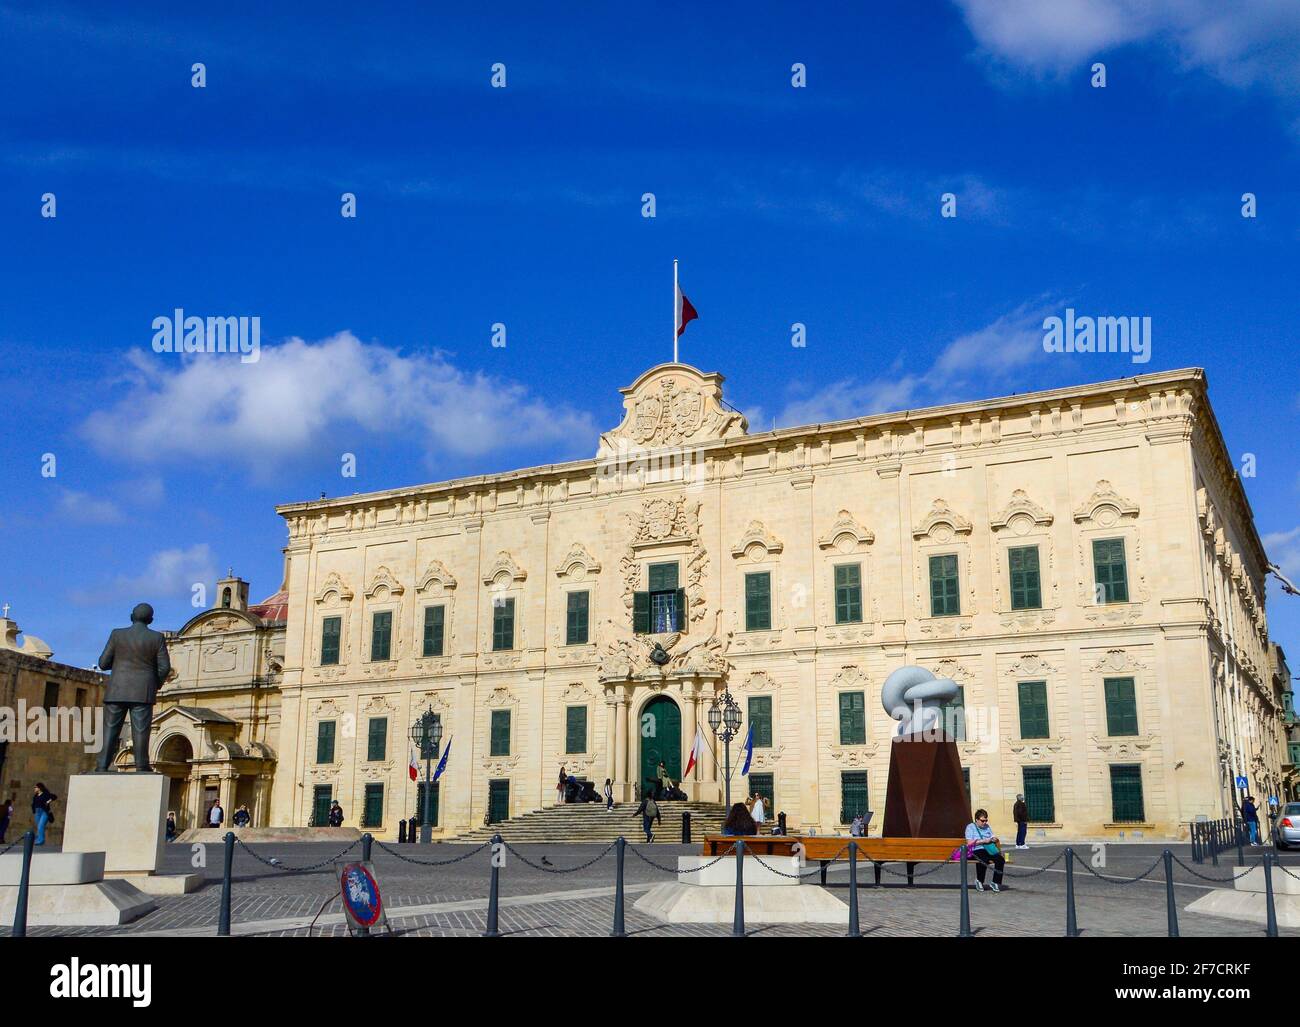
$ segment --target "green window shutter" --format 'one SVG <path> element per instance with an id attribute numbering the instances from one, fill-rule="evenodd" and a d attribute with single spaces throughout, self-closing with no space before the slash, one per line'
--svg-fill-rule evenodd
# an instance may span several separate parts
<path id="1" fill-rule="evenodd" d="M 956 741 L 962 741 L 966 739 L 965 725 L 964 686 L 958 686 L 958 695 L 956 699 L 940 707 L 943 713 L 943 721 L 946 732 Z"/>
<path id="2" fill-rule="evenodd" d="M 507 651 L 514 648 L 514 623 L 515 601 L 514 597 L 497 597 L 493 603 L 493 651 Z"/>
<path id="3" fill-rule="evenodd" d="M 771 575 L 769 571 L 745 574 L 745 605 L 746 631 L 771 630 Z"/>
<path id="4" fill-rule="evenodd" d="M 1098 597 L 1103 603 L 1125 603 L 1129 602 L 1124 540 L 1121 538 L 1093 540 L 1094 571 Z"/>
<path id="5" fill-rule="evenodd" d="M 1103 679 L 1106 708 L 1108 734 L 1112 736 L 1133 736 L 1138 734 L 1138 721 L 1135 689 L 1133 677 Z"/>
<path id="6" fill-rule="evenodd" d="M 587 715 L 588 711 L 586 706 L 569 706 L 566 711 L 566 743 L 565 750 L 566 754 L 580 754 L 587 752 Z"/>
<path id="7" fill-rule="evenodd" d="M 841 803 L 840 822 L 844 824 L 850 823 L 859 812 L 865 814 L 868 810 L 868 776 L 866 771 L 855 771 L 853 772 L 841 772 Z"/>
<path id="8" fill-rule="evenodd" d="M 675 593 L 676 597 L 675 602 L 675 620 L 673 630 L 684 631 L 688 623 L 687 611 L 688 612 L 686 593 L 684 588 L 678 588 Z"/>
<path id="9" fill-rule="evenodd" d="M 316 762 L 320 764 L 329 764 L 334 762 L 335 746 L 335 733 L 336 725 L 334 721 L 321 721 L 318 725 L 318 732 Z"/>
<path id="10" fill-rule="evenodd" d="M 1053 772 L 1051 766 L 1022 767 L 1023 792 L 1029 821 L 1039 823 L 1055 823 Z"/>
<path id="11" fill-rule="evenodd" d="M 589 591 L 585 591 L 567 593 L 566 626 L 566 644 L 571 645 L 587 644 L 589 635 Z"/>
<path id="12" fill-rule="evenodd" d="M 931 616 L 950 616 L 960 614 L 960 602 L 957 557 L 953 555 L 939 555 L 929 557 Z"/>
<path id="13" fill-rule="evenodd" d="M 438 826 L 439 819 L 440 782 L 433 782 L 430 797 L 429 822 L 431 826 Z M 422 780 L 417 783 L 416 809 L 414 818 L 418 824 L 423 825 L 425 813 L 425 796 L 426 782 Z"/>
<path id="14" fill-rule="evenodd" d="M 384 785 L 380 783 L 366 783 L 364 791 L 364 799 L 362 821 L 362 827 L 379 827 L 383 824 Z"/>
<path id="15" fill-rule="evenodd" d="M 676 562 L 667 563 L 651 564 L 648 569 L 648 589 L 653 592 L 662 591 L 672 591 L 678 588 L 679 580 L 678 576 L 679 568 Z"/>
<path id="16" fill-rule="evenodd" d="M 636 591 L 633 596 L 633 633 L 638 634 L 650 634 L 650 593 L 646 591 Z"/>
<path id="17" fill-rule="evenodd" d="M 387 728 L 388 724 L 387 718 L 377 717 L 369 719 L 367 749 L 367 761 L 383 761 L 386 757 Z"/>
<path id="18" fill-rule="evenodd" d="M 440 605 L 426 607 L 424 612 L 423 657 L 435 657 L 444 655 L 445 610 L 445 606 Z"/>
<path id="19" fill-rule="evenodd" d="M 391 641 L 392 611 L 379 611 L 374 613 L 372 620 L 371 651 L 371 662 L 389 661 L 391 652 Z"/>
<path id="20" fill-rule="evenodd" d="M 1008 552 L 1011 599 L 1012 610 L 1041 608 L 1041 588 L 1038 547 L 1033 546 L 1012 548 Z"/>
<path id="21" fill-rule="evenodd" d="M 322 622 L 321 648 L 320 665 L 338 665 L 340 656 L 341 617 L 325 617 Z"/>
<path id="22" fill-rule="evenodd" d="M 754 748 L 769 748 L 773 745 L 772 722 L 772 698 L 768 696 L 753 696 L 748 699 L 748 714 L 750 726 L 752 730 L 753 744 Z"/>
<path id="23" fill-rule="evenodd" d="M 1021 737 L 1025 739 L 1038 738 L 1046 738 L 1050 737 L 1046 681 L 1027 681 L 1018 683 L 1018 687 Z"/>
<path id="24" fill-rule="evenodd" d="M 835 566 L 835 611 L 836 623 L 857 623 L 862 621 L 861 568 L 859 564 L 848 564 Z"/>
<path id="25" fill-rule="evenodd" d="M 1145 822 L 1144 799 L 1140 764 L 1110 765 L 1113 823 L 1140 823 Z"/>
<path id="26" fill-rule="evenodd" d="M 492 710 L 491 715 L 490 738 L 490 756 L 504 756 L 510 754 L 511 732 L 511 710 Z"/>
<path id="27" fill-rule="evenodd" d="M 332 785 L 316 785 L 313 789 L 312 812 L 309 826 L 328 826 L 328 815 L 332 800 Z"/>
<path id="28" fill-rule="evenodd" d="M 865 723 L 865 705 L 863 692 L 844 692 L 839 695 L 840 745 L 864 745 L 866 740 Z"/>

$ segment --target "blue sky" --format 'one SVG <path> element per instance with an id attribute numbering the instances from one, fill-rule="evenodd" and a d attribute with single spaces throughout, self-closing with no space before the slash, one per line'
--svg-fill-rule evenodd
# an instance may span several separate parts
<path id="1" fill-rule="evenodd" d="M 191 586 L 233 566 L 260 599 L 279 585 L 284 529 L 274 504 L 594 455 L 597 433 L 620 420 L 619 388 L 671 354 L 671 259 L 701 317 L 683 337 L 682 359 L 728 376 L 727 395 L 760 428 L 1202 365 L 1234 461 L 1256 456 L 1246 488 L 1271 556 L 1300 579 L 1300 419 L 1295 304 L 1300 226 L 1300 7 L 1267 0 L 1222 6 L 1209 0 L 965 0 L 945 3 L 656 5 L 618 14 L 617 5 L 449 7 L 232 5 L 191 11 L 155 4 L 0 6 L 0 336 L 5 560 L 0 565 L 0 601 L 64 661 L 87 666 L 137 598 L 150 597 L 165 628 L 190 617 Z M 260 316 L 264 350 L 259 364 L 152 353 L 152 320 L 179 307 L 192 314 Z M 1043 354 L 1040 321 L 1070 304 L 1082 312 L 1151 316 L 1154 356 L 1140 367 L 1123 355 Z M 1300 658 L 1300 602 L 1269 587 L 1273 636 Z M 957 194 L 957 218 L 940 218 L 941 193 Z M 357 218 L 340 217 L 341 193 L 357 195 Z M 1241 217 L 1242 193 L 1258 195 L 1258 218 Z M 356 479 L 340 476 L 342 453 L 357 454 Z M 790 346 L 791 323 L 807 325 L 807 347 Z M 1093 62 L 1106 64 L 1106 88 L 1090 86 Z M 642 218 L 643 193 L 656 194 L 656 218 Z M 806 65 L 806 88 L 791 87 L 793 63 Z M 41 217 L 43 194 L 55 194 L 57 218 Z M 506 88 L 490 86 L 495 62 L 506 65 Z M 191 86 L 193 63 L 206 65 L 206 87 Z M 490 345 L 496 322 L 507 326 L 506 347 Z M 41 476 L 44 453 L 57 457 L 55 477 Z"/>

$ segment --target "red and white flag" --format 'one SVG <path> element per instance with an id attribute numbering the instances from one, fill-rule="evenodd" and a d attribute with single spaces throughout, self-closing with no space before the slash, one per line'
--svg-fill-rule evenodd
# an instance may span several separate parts
<path id="1" fill-rule="evenodd" d="M 675 282 L 675 330 L 676 336 L 680 337 L 689 321 L 697 319 L 698 315 L 694 307 Z"/>
<path id="2" fill-rule="evenodd" d="M 697 724 L 697 729 L 691 752 L 689 756 L 687 765 L 681 778 L 685 779 L 689 778 L 690 773 L 699 760 L 702 754 L 704 746 L 704 739 L 700 728 Z"/>
<path id="3" fill-rule="evenodd" d="M 410 762 L 408 768 L 410 778 L 413 782 L 418 780 L 418 767 L 417 754 L 414 748 L 412 748 Z"/>

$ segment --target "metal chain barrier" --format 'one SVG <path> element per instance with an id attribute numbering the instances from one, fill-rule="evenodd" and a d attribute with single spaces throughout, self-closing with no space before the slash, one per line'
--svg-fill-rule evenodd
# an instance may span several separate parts
<path id="1" fill-rule="evenodd" d="M 1275 858 L 1272 864 L 1274 868 L 1279 869 L 1284 873 L 1295 879 L 1300 880 L 1300 876 L 1287 869 L 1285 865 L 1279 862 L 1277 862 Z"/>
<path id="2" fill-rule="evenodd" d="M 716 864 L 728 856 L 734 854 L 734 844 L 730 850 L 719 855 L 708 863 L 702 865 L 691 870 L 681 870 L 666 866 L 648 858 L 637 849 L 630 845 L 626 848 L 647 864 L 663 872 L 672 874 L 676 876 L 680 873 L 697 873 Z"/>
<path id="3" fill-rule="evenodd" d="M 12 849 L 20 843 L 21 839 L 20 839 L 6 845 L 3 849 L 0 849 L 0 856 L 8 853 Z"/>
<path id="4" fill-rule="evenodd" d="M 578 866 L 567 868 L 561 868 L 533 862 L 508 843 L 503 841 L 506 850 L 526 865 L 536 870 L 553 874 L 565 874 L 578 872 L 587 869 L 608 855 L 614 848 L 617 842 L 611 843 L 596 857 Z"/>
<path id="5" fill-rule="evenodd" d="M 1175 855 L 1172 860 L 1193 876 L 1205 881 L 1219 884 L 1235 881 L 1243 877 L 1256 867 L 1247 867 L 1241 874 L 1237 874 L 1227 877 L 1211 877 L 1201 873 L 1196 870 L 1182 861 L 1179 857 Z"/>
<path id="6" fill-rule="evenodd" d="M 235 843 L 256 860 L 261 863 L 276 870 L 287 873 L 304 873 L 320 869 L 328 866 L 360 844 L 360 839 L 355 841 L 335 855 L 318 863 L 302 867 L 290 867 L 278 862 L 269 860 L 259 855 L 236 836 Z"/>
<path id="7" fill-rule="evenodd" d="M 1013 865 L 1009 864 L 1004 868 L 1004 877 L 1014 877 L 1024 879 L 1036 876 L 1052 868 L 1066 856 L 1063 850 L 1057 857 L 1047 864 L 1041 867 L 1035 868 L 1031 868 L 1022 872 L 1017 869 L 1013 874 Z"/>
<path id="8" fill-rule="evenodd" d="M 785 878 L 792 879 L 801 879 L 821 873 L 821 867 L 814 867 L 807 873 L 794 872 L 788 873 L 777 869 L 769 864 L 755 853 L 748 853 L 756 862 L 771 872 Z M 838 860 L 840 856 L 848 851 L 847 843 L 835 856 L 831 857 L 830 861 Z"/>
<path id="9" fill-rule="evenodd" d="M 1159 867 L 1163 861 L 1163 856 L 1157 858 L 1148 870 L 1135 878 L 1119 878 L 1099 873 L 1085 862 L 1079 854 L 1074 852 L 1075 858 L 1083 868 L 1095 877 L 1111 884 L 1120 885 L 1128 885 L 1145 879 Z"/>
<path id="10" fill-rule="evenodd" d="M 481 852 L 489 846 L 492 842 L 486 842 L 459 855 L 445 860 L 423 860 L 409 856 L 375 839 L 374 844 L 387 853 L 407 863 L 423 866 L 446 866 L 461 862 Z"/>
<path id="11" fill-rule="evenodd" d="M 900 872 L 890 869 L 886 863 L 882 863 L 878 864 L 883 872 L 895 877 L 906 878 L 913 878 L 927 876 L 945 868 L 946 867 L 959 865 L 959 861 L 948 860 L 948 861 L 938 863 L 933 867 L 929 869 L 918 871 L 914 870 L 910 875 L 905 872 Z M 905 860 L 895 860 L 895 862 L 909 862 Z"/>

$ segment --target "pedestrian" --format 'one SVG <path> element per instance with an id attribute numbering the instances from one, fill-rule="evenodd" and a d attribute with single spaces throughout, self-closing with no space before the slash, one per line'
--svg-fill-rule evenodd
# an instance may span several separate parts
<path id="1" fill-rule="evenodd" d="M 977 878 L 976 889 L 984 892 L 987 867 L 991 862 L 994 867 L 993 880 L 990 887 L 993 892 L 1000 892 L 1006 858 L 1001 853 L 999 847 L 999 838 L 994 835 L 989 825 L 988 812 L 982 808 L 975 811 L 974 820 L 965 830 L 965 839 L 969 856 L 973 856 L 977 861 L 976 872 Z"/>
<path id="2" fill-rule="evenodd" d="M 1019 850 L 1029 848 L 1026 842 L 1028 819 L 1027 805 L 1022 794 L 1017 794 L 1015 803 L 1013 807 L 1013 819 L 1017 826 L 1017 832 L 1015 848 Z"/>
<path id="3" fill-rule="evenodd" d="M 562 804 L 565 800 L 565 793 L 567 780 L 567 776 L 565 766 L 561 765 L 559 771 L 559 776 L 557 786 L 557 804 Z"/>
<path id="4" fill-rule="evenodd" d="M 54 815 L 50 805 L 59 798 L 47 788 L 43 782 L 36 782 L 32 802 L 32 808 L 36 830 L 35 845 L 44 845 L 47 826 L 54 822 Z"/>
<path id="5" fill-rule="evenodd" d="M 1254 846 L 1259 846 L 1259 832 L 1260 824 L 1258 810 L 1253 796 L 1247 795 L 1241 805 L 1241 811 L 1249 836 L 1249 845 Z"/>
<path id="6" fill-rule="evenodd" d="M 653 785 L 655 798 L 658 799 L 663 797 L 666 788 L 667 774 L 667 767 L 661 759 L 657 765 L 656 778 Z"/>
<path id="7" fill-rule="evenodd" d="M 165 840 L 168 842 L 174 841 L 177 833 L 177 827 L 174 812 L 169 812 L 167 818 L 165 829 Z"/>
<path id="8" fill-rule="evenodd" d="M 606 802 L 606 812 L 612 811 L 614 803 L 612 783 L 612 779 L 607 779 L 604 785 L 604 795 Z"/>
<path id="9" fill-rule="evenodd" d="M 653 797 L 647 793 L 632 816 L 641 816 L 643 829 L 648 844 L 654 841 L 653 829 L 654 822 L 662 823 L 662 816 L 658 805 Z"/>
<path id="10" fill-rule="evenodd" d="M 251 815 L 246 805 L 241 805 L 236 811 L 232 819 L 233 826 L 240 828 L 248 827 L 251 822 Z"/>
<path id="11" fill-rule="evenodd" d="M 328 822 L 330 827 L 341 827 L 344 821 L 344 813 L 338 800 L 333 800 L 328 815 Z"/>
<path id="12" fill-rule="evenodd" d="M 224 823 L 225 812 L 219 801 L 221 800 L 216 800 L 210 809 L 208 818 L 209 826 L 213 828 L 218 828 Z"/>
<path id="13" fill-rule="evenodd" d="M 0 845 L 5 844 L 5 837 L 12 820 L 14 810 L 13 797 L 11 796 L 3 800 L 0 806 Z"/>
<path id="14" fill-rule="evenodd" d="M 858 812 L 853 818 L 850 824 L 850 837 L 861 837 L 865 836 L 865 821 L 862 813 Z"/>
<path id="15" fill-rule="evenodd" d="M 756 829 L 755 833 L 761 833 L 762 826 L 766 821 L 766 808 L 763 796 L 758 793 L 754 793 L 752 804 L 750 808 L 751 815 L 756 825 Z"/>
<path id="16" fill-rule="evenodd" d="M 736 802 L 731 808 L 722 826 L 721 834 L 725 836 L 752 836 L 757 834 L 757 827 L 744 802 Z"/>

